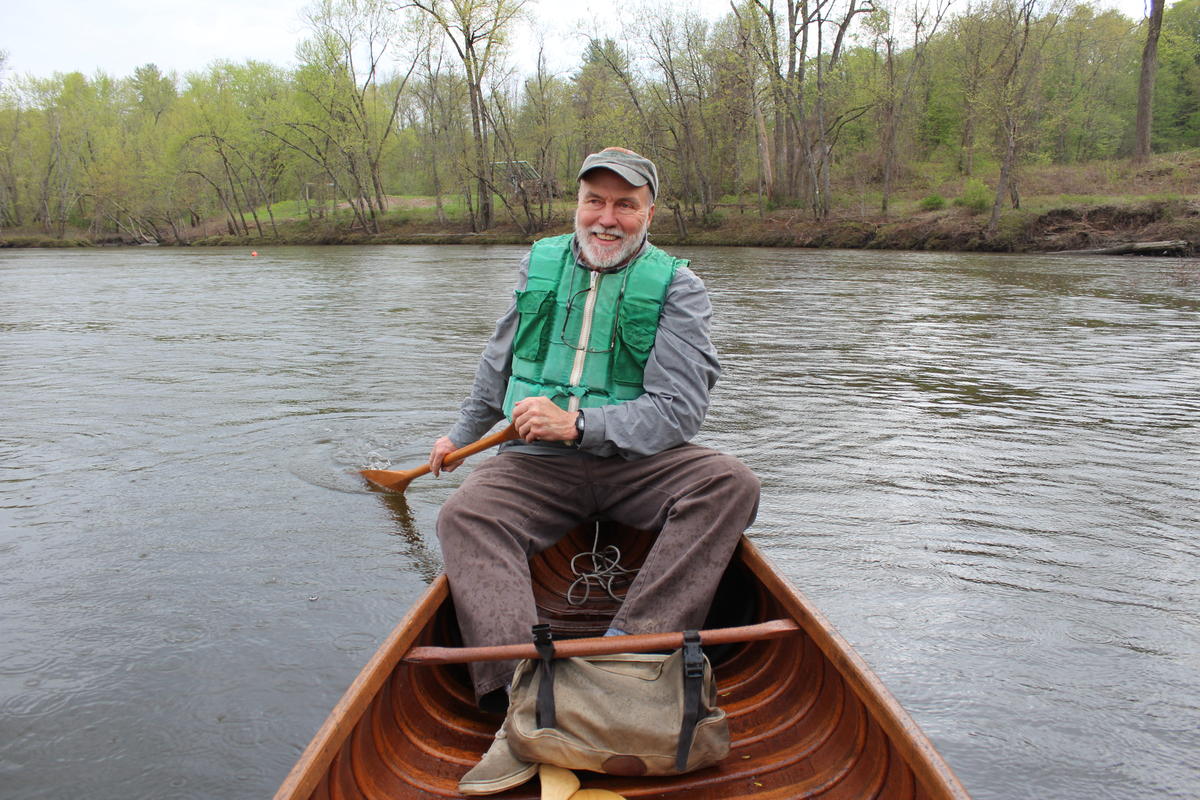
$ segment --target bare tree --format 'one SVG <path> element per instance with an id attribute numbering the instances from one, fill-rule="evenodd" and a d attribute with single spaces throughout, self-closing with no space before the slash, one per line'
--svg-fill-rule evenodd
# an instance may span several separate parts
<path id="1" fill-rule="evenodd" d="M 868 25 L 875 28 L 878 41 L 884 52 L 884 83 L 880 98 L 881 124 L 881 171 L 882 183 L 881 214 L 887 215 L 896 172 L 898 149 L 899 128 L 912 99 L 915 77 L 924 65 L 925 53 L 929 42 L 936 32 L 951 0 L 937 0 L 934 9 L 922 0 L 915 0 L 907 10 L 910 15 L 907 21 L 912 33 L 912 43 L 903 66 L 897 52 L 898 36 L 893 16 L 882 9 L 868 21 Z"/>
<path id="2" fill-rule="evenodd" d="M 505 46 L 508 29 L 525 4 L 526 0 L 412 0 L 412 6 L 429 15 L 442 30 L 453 46 L 466 72 L 473 143 L 473 171 L 475 175 L 478 209 L 475 218 L 475 231 L 491 227 L 493 217 L 491 191 L 491 162 L 489 144 L 489 129 L 483 84 L 488 74 L 495 66 Z"/>
<path id="3" fill-rule="evenodd" d="M 994 10 L 997 37 L 995 58 L 992 63 L 993 91 L 992 101 L 999 125 L 1000 171 L 990 218 L 986 229 L 989 237 L 996 233 L 1006 195 L 1014 208 L 1020 208 L 1020 199 L 1017 168 L 1025 128 L 1031 111 L 1027 104 L 1041 71 L 1041 54 L 1057 23 L 1061 6 L 1039 19 L 1034 15 L 1039 0 L 1000 0 Z"/>
<path id="4" fill-rule="evenodd" d="M 391 6 L 383 0 L 320 0 L 307 10 L 306 19 L 314 35 L 299 46 L 303 65 L 296 75 L 298 88 L 320 112 L 305 119 L 290 120 L 267 131 L 318 165 L 352 209 L 358 224 L 370 232 L 379 232 L 379 217 L 388 209 L 381 175 L 385 147 L 394 134 L 404 91 L 427 43 L 419 28 L 408 31 L 411 50 L 402 71 L 390 77 L 382 75 L 385 57 L 400 44 L 400 26 Z"/>
<path id="5" fill-rule="evenodd" d="M 465 88 L 460 76 L 448 72 L 445 66 L 445 54 L 442 43 L 434 42 L 422 55 L 421 71 L 414 88 L 420 119 L 418 124 L 423 128 L 420 143 L 433 191 L 438 222 L 444 226 L 448 221 L 444 205 L 444 198 L 448 187 L 455 181 L 449 154 L 457 149 L 454 142 L 461 126 L 461 110 L 465 105 Z M 433 25 L 432 20 L 427 20 L 427 25 Z"/>
<path id="6" fill-rule="evenodd" d="M 874 0 L 781 0 L 753 0 L 745 6 L 732 8 L 740 23 L 748 28 L 751 47 L 758 55 L 767 73 L 774 109 L 774 196 L 778 199 L 803 200 L 817 219 L 826 218 L 831 206 L 831 165 L 837 133 L 846 118 L 834 112 L 829 81 L 843 55 L 846 36 L 857 16 L 875 12 Z"/>

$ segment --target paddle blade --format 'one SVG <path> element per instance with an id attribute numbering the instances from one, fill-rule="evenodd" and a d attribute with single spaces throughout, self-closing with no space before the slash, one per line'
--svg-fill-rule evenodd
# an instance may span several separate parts
<path id="1" fill-rule="evenodd" d="M 603 789 L 583 789 L 572 795 L 571 800 L 626 800 L 623 796 L 611 791 Z"/>
<path id="2" fill-rule="evenodd" d="M 359 473 L 371 484 L 379 488 L 400 493 L 404 492 L 413 479 L 424 472 L 417 470 L 398 471 L 392 470 L 363 470 Z"/>
<path id="3" fill-rule="evenodd" d="M 581 786 L 578 778 L 572 771 L 556 766 L 545 764 L 539 764 L 539 773 L 541 787 L 540 800 L 569 800 Z"/>
<path id="4" fill-rule="evenodd" d="M 431 471 L 429 463 L 415 469 L 403 471 L 383 470 L 363 470 L 359 473 L 371 484 L 386 490 L 403 493 L 412 480 Z M 474 454 L 495 446 L 503 442 L 515 439 L 518 435 L 514 426 L 510 424 L 505 428 L 468 445 L 447 454 L 443 462 L 443 467 L 448 467 Z"/>

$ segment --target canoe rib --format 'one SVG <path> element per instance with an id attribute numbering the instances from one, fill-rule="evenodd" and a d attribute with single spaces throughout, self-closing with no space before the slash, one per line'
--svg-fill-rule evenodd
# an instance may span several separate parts
<path id="1" fill-rule="evenodd" d="M 714 657 L 720 703 L 729 715 L 734 750 L 719 766 L 672 778 L 622 778 L 584 773 L 585 786 L 609 789 L 629 798 L 746 798 L 776 800 L 817 797 L 827 800 L 969 800 L 968 794 L 924 734 L 864 662 L 804 596 L 786 583 L 745 537 L 726 577 L 731 582 L 725 602 L 714 602 L 714 614 L 755 606 L 753 620 L 712 619 L 706 626 L 724 628 L 776 618 L 794 621 L 799 630 L 785 637 L 731 645 Z M 454 645 L 458 639 L 447 579 L 441 575 L 426 591 L 356 678 L 277 792 L 276 800 L 315 798 L 457 798 L 456 780 L 486 748 L 502 717 L 477 711 L 463 666 L 409 663 L 406 658 L 414 648 Z M 597 636 L 616 606 L 607 598 L 570 608 L 560 598 L 570 579 L 562 549 L 591 544 L 591 533 L 576 531 L 562 545 L 530 563 L 540 612 L 569 636 Z M 649 537 L 626 528 L 611 531 L 632 564 L 641 562 Z M 510 800 L 537 799 L 537 781 L 501 795 Z"/>

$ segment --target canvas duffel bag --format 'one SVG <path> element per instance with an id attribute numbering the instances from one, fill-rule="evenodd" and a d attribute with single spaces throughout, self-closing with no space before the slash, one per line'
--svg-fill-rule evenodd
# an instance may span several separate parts
<path id="1" fill-rule="evenodd" d="M 619 775 L 669 775 L 687 772 L 717 763 L 729 753 L 730 743 L 726 714 L 716 705 L 716 686 L 711 666 L 701 650 L 697 632 L 686 632 L 684 647 L 670 654 L 625 654 L 553 659 L 548 629 L 538 625 L 534 632 L 542 658 L 521 661 L 513 678 L 505 727 L 512 751 L 521 760 Z"/>

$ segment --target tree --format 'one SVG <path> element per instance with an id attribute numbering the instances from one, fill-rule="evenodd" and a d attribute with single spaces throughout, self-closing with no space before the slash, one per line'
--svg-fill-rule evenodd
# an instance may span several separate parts
<path id="1" fill-rule="evenodd" d="M 1163 28 L 1163 0 L 1150 0 L 1150 17 L 1147 18 L 1145 47 L 1141 51 L 1141 77 L 1138 81 L 1138 120 L 1135 127 L 1133 153 L 1133 163 L 1145 163 L 1150 157 L 1150 130 L 1153 118 L 1154 76 L 1158 71 L 1158 37 Z"/>
<path id="2" fill-rule="evenodd" d="M 9 88 L 8 83 L 4 80 L 8 53 L 0 49 L 0 228 L 21 224 L 20 191 L 18 187 L 17 172 L 17 154 L 22 122 L 21 110 Z"/>
<path id="3" fill-rule="evenodd" d="M 163 115 L 177 99 L 178 94 L 174 77 L 163 75 L 155 64 L 148 63 L 135 69 L 131 84 L 136 95 L 139 108 L 144 112 L 152 116 L 156 125 Z"/>
<path id="4" fill-rule="evenodd" d="M 257 235 L 266 235 L 257 207 L 265 206 L 268 226 L 275 232 L 274 212 L 275 190 L 284 170 L 286 142 L 263 134 L 275 125 L 275 113 L 280 109 L 279 98 L 287 94 L 287 76 L 272 65 L 252 61 L 244 64 L 216 62 L 206 72 L 189 76 L 189 86 L 184 95 L 185 137 L 179 146 L 183 154 L 184 170 L 210 188 L 226 215 L 230 233 L 249 236 L 251 219 Z"/>
<path id="5" fill-rule="evenodd" d="M 1028 127 L 1036 111 L 1029 102 L 1035 97 L 1034 89 L 1042 75 L 1042 53 L 1061 16 L 1052 12 L 1039 19 L 1035 14 L 1038 0 L 995 0 L 988 14 L 995 50 L 989 69 L 990 87 L 987 103 L 997 122 L 997 147 L 1001 162 L 994 200 L 987 228 L 989 237 L 997 232 L 1002 206 L 1007 196 L 1015 209 L 1021 207 L 1017 170 Z"/>
<path id="6" fill-rule="evenodd" d="M 532 166 L 539 176 L 536 186 L 530 186 L 527 182 L 520 184 L 519 191 L 532 227 L 536 230 L 542 230 L 552 222 L 554 210 L 553 201 L 560 191 L 558 176 L 575 161 L 567 155 L 574 121 L 571 115 L 570 91 L 566 83 L 549 72 L 543 50 L 540 48 L 535 74 L 524 82 L 524 103 L 518 114 L 519 135 Z M 529 197 L 531 190 L 536 197 Z"/>
<path id="7" fill-rule="evenodd" d="M 297 110 L 308 112 L 266 130 L 321 169 L 323 182 L 331 183 L 351 208 L 357 224 L 369 232 L 379 231 L 379 218 L 388 210 L 382 179 L 384 153 L 395 132 L 404 91 L 427 43 L 418 27 L 406 30 L 413 46 L 403 72 L 390 76 L 381 75 L 383 59 L 395 46 L 401 30 L 393 8 L 383 0 L 322 0 L 308 10 L 307 19 L 313 35 L 298 48 L 302 63 L 294 82 L 304 100 Z"/>
<path id="8" fill-rule="evenodd" d="M 668 189 L 659 200 L 670 206 L 678 218 L 682 207 L 691 206 L 695 218 L 695 203 L 701 203 L 707 215 L 716 203 L 711 183 L 716 176 L 704 157 L 711 150 L 704 145 L 709 141 L 706 109 L 711 91 L 710 76 L 702 58 L 707 36 L 707 25 L 694 13 L 683 13 L 677 18 L 663 7 L 641 19 L 638 27 L 644 31 L 645 48 L 654 67 L 656 79 L 648 87 L 656 111 L 669 137 L 659 149 L 660 170 L 667 166 L 676 179 L 667 183 Z"/>
<path id="9" fill-rule="evenodd" d="M 428 189 L 433 192 L 438 222 L 444 225 L 447 221 L 444 206 L 444 194 L 456 182 L 452 179 L 454 155 L 464 147 L 459 141 L 461 112 L 466 103 L 465 88 L 459 78 L 446 70 L 444 50 L 440 43 L 434 43 L 423 54 L 417 79 L 413 85 L 416 104 L 412 126 L 419 131 L 419 147 L 422 155 L 421 163 L 427 167 Z"/>
<path id="10" fill-rule="evenodd" d="M 1160 68 L 1156 85 L 1154 108 L 1155 125 L 1152 136 L 1158 149 L 1166 150 L 1200 146 L 1200 0 L 1179 0 L 1164 12 L 1162 39 L 1160 49 Z"/>
<path id="11" fill-rule="evenodd" d="M 1150 0 L 1150 13 L 1148 19 L 1146 39 L 1142 54 L 1137 105 L 1135 143 L 1133 154 L 1133 163 L 1143 163 L 1148 160 L 1151 150 L 1152 104 L 1158 59 L 1158 42 L 1161 31 L 1164 6 L 1164 0 Z"/>
<path id="12" fill-rule="evenodd" d="M 767 73 L 773 109 L 775 158 L 773 196 L 781 200 L 804 200 L 816 218 L 825 219 L 831 208 L 831 169 L 837 134 L 848 118 L 839 113 L 831 82 L 838 74 L 847 34 L 858 16 L 876 11 L 871 0 L 783 0 L 781 9 L 774 0 L 755 0 L 733 11 L 749 33 L 751 46 Z"/>
<path id="13" fill-rule="evenodd" d="M 635 81 L 629 56 L 612 38 L 589 39 L 584 49 L 580 68 L 572 77 L 572 92 L 576 121 L 571 159 L 578 160 L 616 142 L 625 142 L 632 147 L 646 147 L 651 137 L 650 126 L 641 103 L 641 88 Z"/>
<path id="14" fill-rule="evenodd" d="M 553 75 L 543 59 L 524 76 L 504 72 L 503 54 L 524 0 L 313 0 L 298 67 L 286 69 L 256 62 L 214 64 L 181 80 L 149 63 L 120 78 L 74 74 L 13 78 L 0 63 L 0 225 L 64 236 L 74 229 L 130 240 L 182 238 L 200 220 L 219 219 L 230 233 L 271 235 L 280 199 L 311 198 L 310 213 L 341 207 L 355 230 L 379 231 L 390 194 L 431 194 L 442 225 L 450 220 L 448 198 L 462 198 L 474 230 L 490 226 L 503 207 L 521 228 L 534 233 L 554 221 L 553 198 L 584 154 L 622 143 L 655 158 L 664 177 L 660 205 L 673 209 L 680 233 L 735 198 L 757 193 L 761 214 L 772 204 L 800 207 L 817 219 L 850 204 L 833 193 L 869 182 L 885 215 L 894 208 L 904 174 L 938 177 L 939 167 L 912 164 L 930 159 L 972 175 L 999 175 L 989 224 L 994 231 L 1004 203 L 1018 204 L 1023 163 L 1065 163 L 1133 154 L 1141 52 L 1149 40 L 1135 22 L 1114 11 L 1098 11 L 1082 0 L 979 0 L 938 24 L 947 0 L 734 0 L 729 14 L 715 22 L 672 0 L 639 0 L 622 8 L 623 35 L 585 41 L 575 66 Z M 1200 0 L 1163 0 L 1149 135 L 1154 152 L 1200 146 Z M 532 168 L 514 182 L 514 164 Z"/>
<path id="15" fill-rule="evenodd" d="M 412 0 L 412 5 L 432 18 L 450 41 L 465 71 L 467 84 L 473 148 L 473 169 L 476 181 L 477 203 L 473 229 L 482 230 L 492 226 L 491 163 L 489 144 L 489 123 L 483 86 L 490 72 L 495 68 L 507 42 L 508 28 L 518 16 L 527 0 Z"/>
<path id="16" fill-rule="evenodd" d="M 898 45 L 898 30 L 892 14 L 881 8 L 867 18 L 866 25 L 875 34 L 877 50 L 883 49 L 883 79 L 877 102 L 880 114 L 882 192 L 880 210 L 885 217 L 888 213 L 891 195 L 897 169 L 899 132 L 905 115 L 909 109 L 915 87 L 915 78 L 924 65 L 925 54 L 930 38 L 935 35 L 949 4 L 949 0 L 937 0 L 937 5 L 932 9 L 920 0 L 915 0 L 909 8 L 907 22 L 913 38 L 911 47 L 900 57 Z"/>
<path id="17" fill-rule="evenodd" d="M 26 154 L 34 172 L 32 189 L 35 202 L 32 216 L 44 232 L 62 239 L 68 226 L 86 220 L 86 204 L 92 193 L 89 180 L 98 144 L 112 134 L 120 110 L 112 99 L 117 87 L 112 79 L 100 72 L 91 81 L 79 72 L 65 74 L 57 73 L 51 79 L 33 79 L 27 84 L 26 92 L 29 104 L 37 110 L 35 126 L 41 130 L 29 140 L 30 149 Z"/>
<path id="18" fill-rule="evenodd" d="M 983 9 L 969 9 L 955 21 L 950 56 L 950 66 L 958 76 L 962 121 L 958 146 L 958 168 L 963 175 L 972 176 L 975 171 L 975 160 L 979 126 L 981 122 L 981 105 L 987 80 L 988 56 L 992 46 L 987 33 L 987 17 Z"/>
<path id="19" fill-rule="evenodd" d="M 1058 26 L 1058 32 L 1047 48 L 1042 85 L 1042 112 L 1038 122 L 1036 135 L 1039 155 L 1057 163 L 1068 163 L 1101 158 L 1116 152 L 1129 132 L 1128 106 L 1133 105 L 1134 77 L 1131 69 L 1135 66 L 1130 21 L 1115 11 L 1098 12 L 1089 5 L 1077 5 L 1064 11 Z"/>

